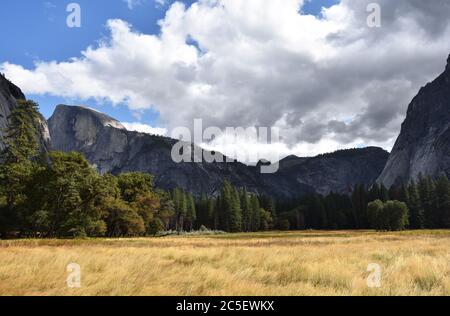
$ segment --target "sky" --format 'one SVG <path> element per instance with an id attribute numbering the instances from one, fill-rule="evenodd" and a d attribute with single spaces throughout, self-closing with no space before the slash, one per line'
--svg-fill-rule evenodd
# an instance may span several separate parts
<path id="1" fill-rule="evenodd" d="M 446 0 L 377 0 L 380 10 L 380 27 L 370 27 L 367 21 L 369 0 L 196 0 L 182 1 L 156 0 L 77 0 L 81 11 L 80 28 L 67 27 L 67 6 L 74 1 L 52 0 L 2 0 L 0 14 L 2 45 L 0 52 L 0 71 L 21 88 L 28 97 L 38 102 L 43 115 L 49 118 L 57 104 L 85 105 L 106 113 L 124 123 L 127 128 L 152 133 L 169 135 L 178 126 L 192 127 L 194 119 L 203 119 L 203 127 L 276 127 L 280 129 L 281 141 L 268 145 L 251 139 L 223 136 L 202 144 L 206 148 L 219 150 L 231 156 L 237 152 L 259 151 L 272 161 L 271 154 L 309 156 L 345 148 L 377 146 L 390 150 L 397 137 L 409 103 L 420 88 L 443 71 L 450 48 L 450 2 Z"/>

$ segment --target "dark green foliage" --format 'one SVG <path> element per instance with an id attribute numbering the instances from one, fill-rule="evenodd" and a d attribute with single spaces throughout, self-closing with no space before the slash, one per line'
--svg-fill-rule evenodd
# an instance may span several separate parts
<path id="1" fill-rule="evenodd" d="M 8 163 L 19 163 L 27 161 L 38 156 L 39 152 L 38 127 L 39 123 L 39 115 L 38 106 L 34 101 L 18 100 L 17 105 L 13 110 L 8 118 L 9 126 L 6 131 L 6 136 L 4 140 L 6 147 L 1 156 L 1 161 Z"/>
<path id="2" fill-rule="evenodd" d="M 424 211 L 423 209 L 421 199 L 417 187 L 413 181 L 408 187 L 408 198 L 406 202 L 410 210 L 410 228 L 415 229 L 421 229 L 425 227 L 424 215 Z"/>
<path id="3" fill-rule="evenodd" d="M 122 174 L 118 177 L 118 183 L 121 193 L 122 198 L 126 201 L 129 202 L 135 201 L 139 195 L 147 193 L 152 191 L 153 183 L 153 178 L 151 175 L 140 173 L 135 172 Z"/>
<path id="4" fill-rule="evenodd" d="M 436 184 L 436 194 L 435 192 L 436 200 L 436 206 L 437 218 L 440 219 L 440 226 L 443 228 L 450 228 L 450 183 L 447 177 L 442 176 L 438 180 Z"/>
<path id="5" fill-rule="evenodd" d="M 149 233 L 149 234 L 154 236 L 165 229 L 165 226 L 161 219 L 157 218 L 150 224 Z"/>
<path id="6" fill-rule="evenodd" d="M 279 225 L 278 226 L 279 230 L 284 231 L 288 231 L 290 228 L 290 223 L 288 219 L 284 219 L 279 221 Z"/>
<path id="7" fill-rule="evenodd" d="M 407 206 L 404 202 L 394 201 L 388 201 L 384 203 L 380 200 L 376 200 L 368 204 L 368 216 L 370 227 L 377 230 L 382 231 L 396 231 L 403 230 L 407 227 L 409 223 L 408 218 L 408 210 Z"/>

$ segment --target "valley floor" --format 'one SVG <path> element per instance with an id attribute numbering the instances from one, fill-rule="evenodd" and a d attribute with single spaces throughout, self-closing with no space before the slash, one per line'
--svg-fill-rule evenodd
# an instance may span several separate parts
<path id="1" fill-rule="evenodd" d="M 145 238 L 140 239 L 40 240 L 0 241 L 0 295 L 238 295 L 263 296 L 268 295 L 450 295 L 450 231 L 411 231 L 395 233 L 356 232 L 352 231 L 328 232 L 309 231 L 185 237 Z M 81 269 L 81 288 L 69 288 L 65 280 L 75 280 L 66 267 L 75 262 Z M 376 280 L 375 270 L 368 271 L 369 264 L 377 264 L 381 269 L 381 288 L 370 288 L 366 279 Z"/>

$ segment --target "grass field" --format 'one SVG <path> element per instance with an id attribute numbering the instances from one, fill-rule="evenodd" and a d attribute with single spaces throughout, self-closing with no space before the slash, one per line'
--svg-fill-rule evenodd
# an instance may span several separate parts
<path id="1" fill-rule="evenodd" d="M 342 231 L 338 232 L 312 232 L 299 232 L 221 235 L 217 236 L 173 237 L 140 239 L 46 240 L 0 241 L 0 295 L 247 295 L 254 296 L 277 295 L 450 295 L 450 231 L 433 231 L 386 233 Z M 68 288 L 66 281 L 69 274 L 65 269 L 69 263 L 77 263 L 81 268 L 81 288 Z M 372 263 L 379 264 L 382 269 L 381 288 L 369 288 L 367 284 L 368 266 Z"/>

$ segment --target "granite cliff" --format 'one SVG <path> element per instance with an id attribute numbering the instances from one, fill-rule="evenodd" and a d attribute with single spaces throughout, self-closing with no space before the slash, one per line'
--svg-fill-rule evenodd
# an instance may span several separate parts
<path id="1" fill-rule="evenodd" d="M 420 174 L 435 177 L 442 175 L 450 176 L 450 55 L 445 70 L 437 79 L 423 87 L 409 105 L 406 118 L 402 126 L 401 132 L 392 151 L 388 161 L 384 170 L 377 181 L 389 187 L 394 184 L 404 184 L 417 179 Z"/>

